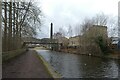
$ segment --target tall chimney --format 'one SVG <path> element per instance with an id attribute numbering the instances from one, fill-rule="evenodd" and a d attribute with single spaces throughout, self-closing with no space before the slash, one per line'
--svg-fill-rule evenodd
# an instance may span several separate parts
<path id="1" fill-rule="evenodd" d="M 51 23 L 51 27 L 50 34 L 50 38 L 52 41 L 53 37 L 53 23 Z"/>

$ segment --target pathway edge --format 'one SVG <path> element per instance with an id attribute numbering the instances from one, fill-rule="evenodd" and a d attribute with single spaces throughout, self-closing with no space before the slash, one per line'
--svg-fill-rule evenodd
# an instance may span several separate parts
<path id="1" fill-rule="evenodd" d="M 46 61 L 45 60 L 41 55 L 40 56 L 36 50 L 35 49 L 36 53 L 36 54 L 41 61 L 42 59 L 43 66 L 44 64 L 49 74 L 54 78 L 62 78 L 61 74 L 60 74 L 55 70 L 53 68 L 50 64 Z"/>

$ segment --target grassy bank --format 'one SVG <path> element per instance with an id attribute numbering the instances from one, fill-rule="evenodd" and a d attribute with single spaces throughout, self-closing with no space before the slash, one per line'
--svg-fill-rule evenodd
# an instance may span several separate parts
<path id="1" fill-rule="evenodd" d="M 43 61 L 42 62 L 45 66 L 49 74 L 54 78 L 61 78 L 61 76 L 58 72 L 54 70 L 52 66 L 46 61 L 45 61 L 43 57 L 37 54 L 37 53 L 36 51 L 36 56 L 41 60 L 39 61 Z M 35 50 L 35 49 L 34 48 L 34 50 Z"/>
<path id="2" fill-rule="evenodd" d="M 25 49 L 20 49 L 11 51 L 3 52 L 2 53 L 2 61 L 4 62 L 17 56 L 25 52 L 27 50 Z"/>
<path id="3" fill-rule="evenodd" d="M 111 59 L 120 60 L 120 53 L 119 55 L 120 51 L 116 54 L 117 53 L 110 53 L 98 55 L 96 54 L 86 53 L 85 51 L 83 52 L 79 51 L 75 49 L 61 49 L 60 53 L 61 52 L 69 53 L 72 54 L 83 55 L 97 57 L 102 58 L 106 58 Z"/>

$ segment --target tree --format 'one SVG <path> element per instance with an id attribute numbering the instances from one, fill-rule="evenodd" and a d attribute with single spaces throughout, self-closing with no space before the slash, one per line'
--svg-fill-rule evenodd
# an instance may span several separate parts
<path id="1" fill-rule="evenodd" d="M 3 49 L 6 50 L 7 50 L 7 2 L 4 2 L 4 40 L 3 38 L 4 42 Z"/>
<path id="2" fill-rule="evenodd" d="M 82 27 L 81 32 L 82 34 L 86 32 L 89 28 L 93 26 L 94 22 L 93 20 L 86 18 L 85 18 L 82 23 L 81 26 Z"/>
<path id="3" fill-rule="evenodd" d="M 81 35 L 81 31 L 80 33 L 81 29 L 81 28 L 79 24 L 77 25 L 76 25 L 74 29 L 75 35 Z"/>
<path id="4" fill-rule="evenodd" d="M 107 14 L 106 16 L 103 12 L 96 14 L 96 16 L 92 18 L 92 20 L 94 23 L 94 25 L 99 25 L 103 26 L 107 25 L 108 18 Z"/>
<path id="5" fill-rule="evenodd" d="M 71 25 L 69 25 L 67 34 L 68 34 L 69 37 L 72 37 L 73 35 L 73 33 Z"/>
<path id="6" fill-rule="evenodd" d="M 61 26 L 59 29 L 59 33 L 63 34 L 61 35 L 64 36 L 66 35 L 65 31 Z"/>
<path id="7" fill-rule="evenodd" d="M 108 16 L 103 13 L 99 13 L 94 16 L 95 17 L 89 18 L 85 18 L 82 23 L 81 25 L 82 29 L 81 32 L 82 34 L 86 32 L 88 29 L 94 25 L 97 25 L 106 26 L 108 21 Z"/>
<path id="8" fill-rule="evenodd" d="M 8 35 L 8 50 L 11 50 L 12 48 L 11 44 L 12 46 L 12 0 L 9 2 L 9 22 Z"/>
<path id="9" fill-rule="evenodd" d="M 36 36 L 36 29 L 40 28 L 41 24 L 41 11 L 34 3 L 30 1 L 31 2 L 15 2 L 15 0 L 14 1 L 12 0 L 9 2 L 2 2 L 2 12 L 3 10 L 2 17 L 2 26 L 3 26 L 2 28 L 4 33 L 3 36 L 3 50 L 5 51 L 12 50 L 16 49 L 21 48 L 22 44 L 20 43 L 22 42 L 21 39 L 22 37 L 26 37 L 31 36 L 32 38 L 35 34 Z"/>
<path id="10" fill-rule="evenodd" d="M 102 36 L 98 36 L 95 41 L 97 42 L 95 43 L 97 43 L 104 54 L 107 54 L 109 51 L 106 41 L 104 40 Z"/>
<path id="11" fill-rule="evenodd" d="M 2 40 L 2 20 L 1 22 L 2 18 L 1 16 L 0 19 L 0 40 Z M 2 41 L 0 41 L 0 57 L 2 57 L 2 47 L 1 48 L 2 44 Z M 0 15 L 2 15 L 2 1 L 0 1 Z M 0 60 L 0 64 L 2 64 L 2 58 Z M 3 77 L 1 76 L 0 76 L 1 79 Z M 0 70 L 2 69 L 1 67 Z"/>
<path id="12" fill-rule="evenodd" d="M 103 36 L 105 36 L 107 31 L 106 32 L 106 27 L 102 27 L 102 31 L 103 30 L 102 32 L 100 26 L 104 26 L 107 25 L 108 20 L 108 16 L 102 13 L 98 13 L 100 14 L 96 14 L 94 17 L 90 18 L 85 18 L 81 24 L 78 26 L 83 29 L 80 29 L 80 30 L 82 34 L 82 37 L 81 35 L 79 39 L 80 43 L 81 44 L 82 44 L 81 50 L 85 51 L 89 53 L 95 54 L 98 53 L 98 54 L 101 53 L 102 50 L 104 53 L 108 51 L 104 50 L 107 49 L 107 39 L 105 38 L 108 38 Z"/>
<path id="13" fill-rule="evenodd" d="M 109 35 L 115 37 L 113 36 L 118 36 L 118 23 L 117 18 L 119 17 L 115 16 L 110 16 L 108 20 L 107 26 L 108 26 Z"/>
<path id="14" fill-rule="evenodd" d="M 24 15 L 23 20 L 21 21 L 21 24 L 20 24 L 22 27 L 21 29 L 24 30 L 22 32 L 23 35 L 26 35 L 24 34 L 25 33 L 27 32 L 27 34 L 28 34 L 30 35 L 33 34 L 32 37 L 33 35 L 36 35 L 35 31 L 36 31 L 36 29 L 39 29 L 41 24 L 41 19 L 40 19 L 40 16 L 41 16 L 41 10 L 35 6 L 35 7 L 33 3 L 30 3 L 28 4 L 29 5 L 29 9 L 28 12 L 26 13 L 26 15 Z M 30 29 L 25 29 L 26 28 L 26 26 L 29 27 Z M 27 5 L 26 3 L 22 3 L 22 4 L 26 4 Z M 25 13 L 21 13 L 21 15 Z M 27 7 L 23 5 L 24 7 Z M 26 8 L 27 9 L 27 8 Z M 39 25 L 39 26 L 38 25 Z M 31 30 L 30 30 L 31 29 Z"/>

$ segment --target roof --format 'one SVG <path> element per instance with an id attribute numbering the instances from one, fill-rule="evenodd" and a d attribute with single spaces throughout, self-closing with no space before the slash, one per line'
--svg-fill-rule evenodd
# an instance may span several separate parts
<path id="1" fill-rule="evenodd" d="M 72 38 L 81 37 L 83 36 L 79 35 L 77 36 L 69 37 L 69 39 Z"/>
<path id="2" fill-rule="evenodd" d="M 112 44 L 118 44 L 119 41 L 113 41 Z"/>
<path id="3" fill-rule="evenodd" d="M 99 25 L 93 25 L 93 27 L 102 27 L 107 28 L 107 26 Z"/>

